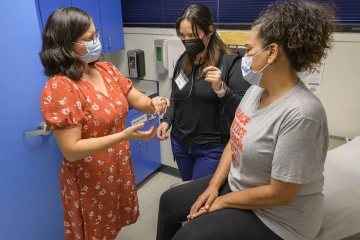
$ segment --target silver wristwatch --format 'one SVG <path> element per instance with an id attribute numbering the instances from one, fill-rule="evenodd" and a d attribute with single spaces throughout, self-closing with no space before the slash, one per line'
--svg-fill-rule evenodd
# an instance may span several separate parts
<path id="1" fill-rule="evenodd" d="M 226 84 L 222 81 L 221 85 L 221 89 L 217 91 L 215 90 L 213 91 L 217 94 L 221 94 L 225 93 L 227 88 Z"/>

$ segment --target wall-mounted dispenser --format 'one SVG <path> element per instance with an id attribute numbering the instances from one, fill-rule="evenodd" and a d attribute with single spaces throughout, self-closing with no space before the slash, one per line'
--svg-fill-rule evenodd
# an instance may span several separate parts
<path id="1" fill-rule="evenodd" d="M 166 72 L 168 68 L 168 64 L 167 55 L 168 55 L 167 40 L 165 39 L 155 39 L 154 42 L 156 53 L 156 67 L 157 73 L 162 74 Z"/>
<path id="2" fill-rule="evenodd" d="M 134 49 L 136 50 L 130 50 L 127 52 L 128 60 L 129 75 L 131 79 L 132 78 L 143 79 L 145 75 L 145 62 L 144 51 L 143 51 L 139 49 Z"/>

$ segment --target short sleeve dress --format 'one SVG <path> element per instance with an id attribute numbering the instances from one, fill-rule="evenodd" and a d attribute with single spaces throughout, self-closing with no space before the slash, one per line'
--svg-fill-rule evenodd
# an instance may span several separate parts
<path id="1" fill-rule="evenodd" d="M 122 226 L 135 223 L 139 215 L 136 186 L 130 152 L 130 146 L 128 141 L 124 141 L 105 150 L 74 162 L 69 162 L 63 157 L 60 168 L 60 184 L 64 213 L 65 236 L 67 240 L 82 239 L 91 240 L 102 239 L 115 239 Z M 106 86 L 108 96 L 106 96 L 85 80 L 74 81 L 63 75 L 57 75 L 49 79 L 44 87 L 41 97 L 41 110 L 45 121 L 48 127 L 53 130 L 66 129 L 82 126 L 82 139 L 96 138 L 120 132 L 125 129 L 126 116 L 128 112 L 128 104 L 125 97 L 132 87 L 132 82 L 120 74 L 113 64 L 106 62 L 97 62 L 94 66 L 100 73 Z"/>

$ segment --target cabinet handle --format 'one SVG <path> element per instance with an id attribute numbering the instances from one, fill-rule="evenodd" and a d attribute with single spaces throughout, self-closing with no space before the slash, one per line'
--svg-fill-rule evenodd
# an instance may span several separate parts
<path id="1" fill-rule="evenodd" d="M 111 41 L 110 37 L 107 37 L 108 41 L 108 48 L 111 48 Z"/>
<path id="2" fill-rule="evenodd" d="M 140 151 L 141 153 L 142 149 L 142 145 L 140 141 L 139 143 L 138 141 L 139 147 L 138 151 Z"/>

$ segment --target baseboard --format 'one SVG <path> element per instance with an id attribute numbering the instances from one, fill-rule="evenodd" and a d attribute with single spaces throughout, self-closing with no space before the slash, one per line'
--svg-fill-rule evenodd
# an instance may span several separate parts
<path id="1" fill-rule="evenodd" d="M 171 167 L 167 165 L 161 164 L 160 169 L 159 167 L 158 171 L 175 177 L 181 178 L 181 176 L 179 170 L 177 168 Z"/>

